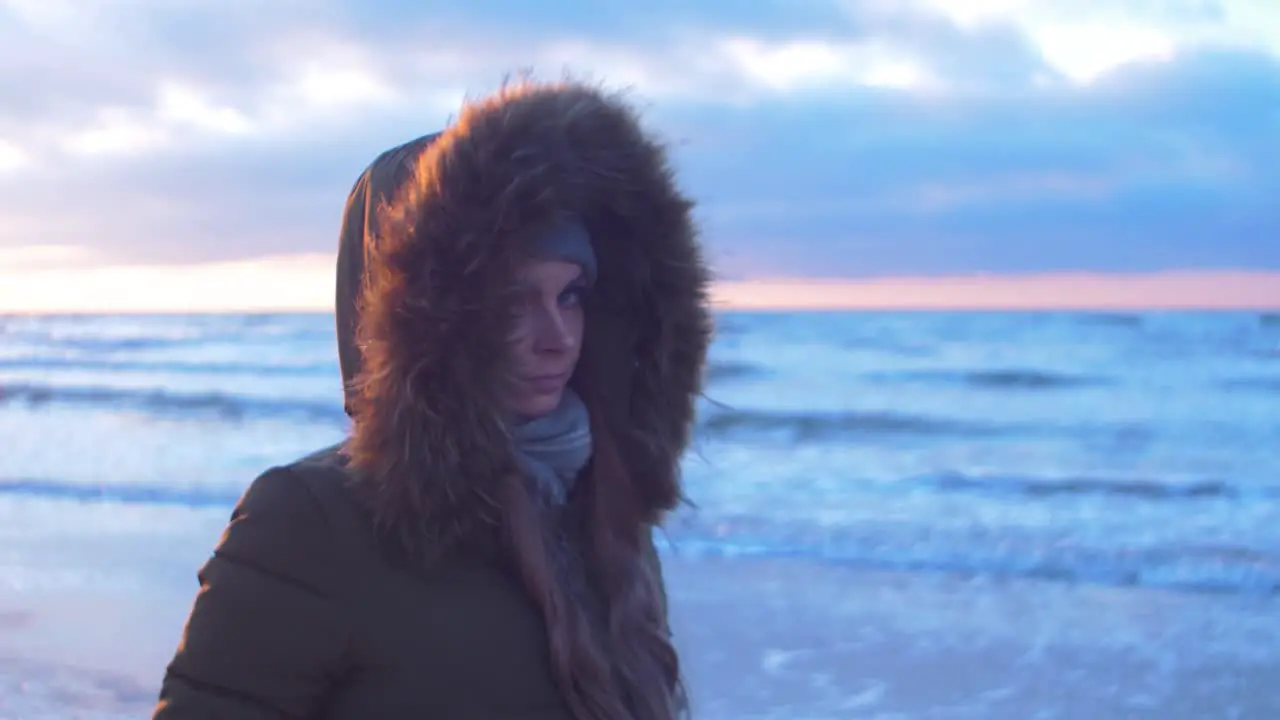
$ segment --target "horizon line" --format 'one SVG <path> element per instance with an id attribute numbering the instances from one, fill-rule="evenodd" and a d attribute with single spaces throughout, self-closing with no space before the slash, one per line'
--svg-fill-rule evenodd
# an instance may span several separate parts
<path id="1" fill-rule="evenodd" d="M 1015 311 L 1280 311 L 1280 270 L 1216 269 L 1183 269 L 1142 272 L 1049 271 L 1028 273 L 966 273 L 864 277 L 764 277 L 714 281 L 709 289 L 712 308 L 722 311 L 796 312 L 805 311 L 948 311 L 952 312 Z M 0 315 L 279 314 L 333 313 L 334 305 L 334 257 L 326 252 L 213 263 L 177 265 L 92 265 L 85 263 L 22 263 L 0 270 Z"/>
<path id="2" fill-rule="evenodd" d="M 1280 306 L 1256 305 L 1215 306 L 1209 305 L 1136 305 L 1114 306 L 1093 305 L 1019 306 L 944 305 L 932 306 L 848 306 L 780 307 L 766 306 L 750 307 L 711 305 L 712 313 L 737 314 L 786 315 L 858 314 L 927 315 L 957 314 L 961 315 L 1072 314 L 1084 315 L 1129 314 L 1235 314 L 1280 315 Z M 67 309 L 37 310 L 10 310 L 0 306 L 0 320 L 19 318 L 148 318 L 179 318 L 185 316 L 200 318 L 222 315 L 261 316 L 333 316 L 334 309 L 286 307 L 266 307 L 186 310 L 179 306 L 172 309 L 79 310 Z"/>

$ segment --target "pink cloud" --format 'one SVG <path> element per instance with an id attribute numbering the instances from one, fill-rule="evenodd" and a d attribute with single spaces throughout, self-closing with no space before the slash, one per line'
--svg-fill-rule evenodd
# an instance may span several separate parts
<path id="1" fill-rule="evenodd" d="M 1218 271 L 1179 271 L 1175 272 L 1132 274 L 1061 273 L 1023 275 L 979 275 L 940 277 L 897 277 L 860 280 L 765 279 L 720 283 L 714 297 L 722 307 L 749 309 L 1090 309 L 1244 309 L 1280 307 L 1280 272 Z"/>

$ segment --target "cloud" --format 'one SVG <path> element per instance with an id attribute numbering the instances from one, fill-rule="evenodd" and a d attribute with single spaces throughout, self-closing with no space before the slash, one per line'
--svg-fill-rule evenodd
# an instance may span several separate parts
<path id="1" fill-rule="evenodd" d="M 0 173 L 9 172 L 14 172 L 21 169 L 26 166 L 29 160 L 26 153 L 22 148 L 11 142 L 0 140 Z"/>
<path id="2" fill-rule="evenodd" d="M 716 126 L 711 114 L 687 120 L 689 177 L 701 189 L 714 238 L 726 238 L 732 271 L 749 275 L 780 267 L 797 274 L 834 273 L 842 275 L 955 271 L 1032 272 L 1057 269 L 1134 271 L 1183 267 L 1280 267 L 1280 214 L 1273 201 L 1280 189 L 1280 135 L 1275 134 L 1275 108 L 1280 106 L 1280 66 L 1273 59 L 1237 52 L 1208 52 L 1174 62 L 1130 67 L 1087 87 L 1062 87 L 1015 96 L 944 99 L 914 98 L 892 93 L 782 101 Z"/>
<path id="3" fill-rule="evenodd" d="M 593 3 L 565 0 L 523 6 L 487 0 L 433 7 L 411 2 L 123 0 L 0 0 L 0 247 L 71 246 L 102 263 L 221 262 L 332 249 L 345 196 L 360 169 L 382 149 L 444 125 L 464 97 L 490 90 L 508 73 L 528 66 L 552 78 L 567 69 L 633 88 L 655 126 L 673 140 L 673 155 L 699 206 L 713 254 L 726 278 L 768 274 L 849 276 L 1280 267 L 1280 212 L 1272 208 L 1280 185 L 1280 140 L 1274 108 L 1280 107 L 1280 13 L 1244 1 L 1173 3 L 1156 13 L 1151 3 L 1083 2 L 1062 16 L 1060 4 L 1011 0 L 718 2 Z"/>

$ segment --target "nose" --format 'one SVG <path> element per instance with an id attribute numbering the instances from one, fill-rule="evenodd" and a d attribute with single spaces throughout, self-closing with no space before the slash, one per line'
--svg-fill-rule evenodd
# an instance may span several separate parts
<path id="1" fill-rule="evenodd" d="M 538 314 L 538 318 L 535 328 L 535 347 L 537 351 L 544 353 L 560 353 L 568 351 L 573 348 L 575 341 L 563 314 L 557 306 L 544 306 Z"/>

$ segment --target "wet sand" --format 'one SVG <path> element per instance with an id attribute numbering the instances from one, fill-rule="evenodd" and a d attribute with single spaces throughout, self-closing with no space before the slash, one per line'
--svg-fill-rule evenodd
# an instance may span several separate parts
<path id="1" fill-rule="evenodd" d="M 1085 587 L 1020 580 L 1003 582 L 932 575 L 866 572 L 789 560 L 776 562 L 704 561 L 668 562 L 668 575 L 677 595 L 675 624 L 687 661 L 697 718 L 712 720 L 788 718 L 1050 719 L 1154 718 L 1184 720 L 1280 718 L 1280 604 L 1273 600 L 1189 595 L 1142 589 Z"/>
<path id="2" fill-rule="evenodd" d="M 1086 587 L 1047 582 L 979 580 L 935 575 L 873 572 L 800 561 L 693 559 L 666 557 L 675 631 L 683 652 L 697 720 L 979 718 L 994 720 L 1140 718 L 1183 720 L 1280 718 L 1280 603 L 1269 599 L 1183 594 L 1142 589 Z M 49 588 L 0 587 L 0 720 L 145 718 L 194 589 L 165 583 L 150 589 L 121 587 L 95 594 Z"/>

